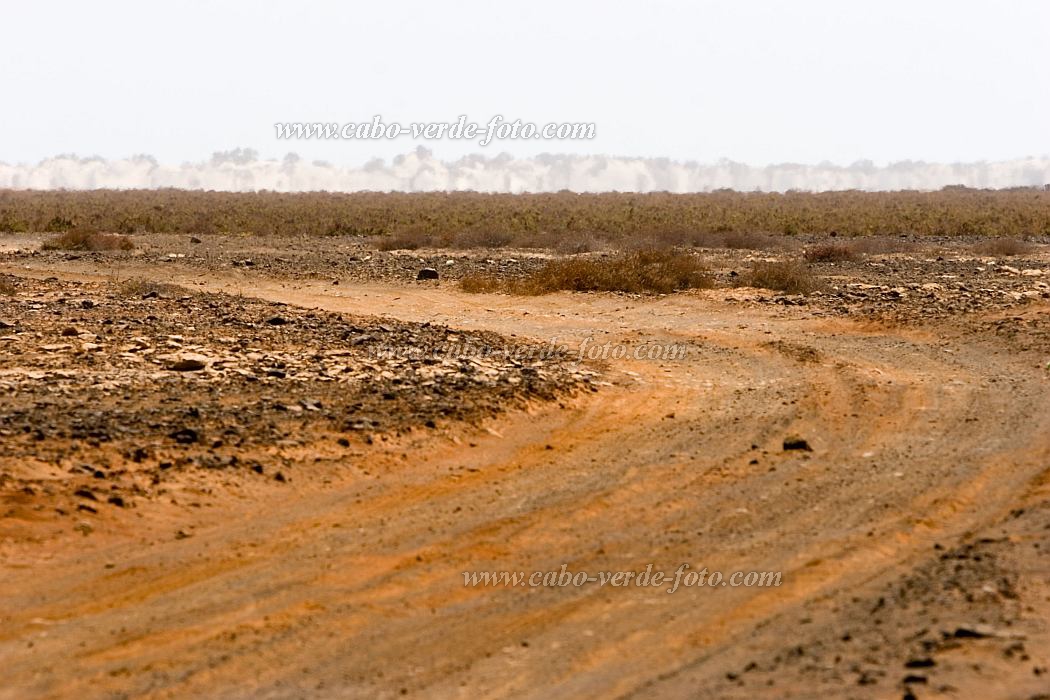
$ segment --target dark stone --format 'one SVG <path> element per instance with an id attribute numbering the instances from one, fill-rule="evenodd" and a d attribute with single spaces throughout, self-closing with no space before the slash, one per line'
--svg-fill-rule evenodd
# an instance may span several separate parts
<path id="1" fill-rule="evenodd" d="M 437 270 L 433 268 L 423 268 L 418 271 L 416 279 L 419 280 L 435 280 L 439 279 L 439 274 Z"/>
<path id="2" fill-rule="evenodd" d="M 206 365 L 204 362 L 198 359 L 182 359 L 169 364 L 169 369 L 173 371 L 186 372 L 199 371 L 205 369 Z"/>
<path id="3" fill-rule="evenodd" d="M 199 439 L 199 434 L 194 430 L 190 428 L 183 428 L 173 432 L 169 436 L 179 444 L 191 444 L 196 443 Z"/>
<path id="4" fill-rule="evenodd" d="M 952 636 L 956 638 L 971 638 L 976 639 L 985 638 L 991 636 L 987 631 L 973 627 L 958 627 L 954 632 Z"/>
<path id="5" fill-rule="evenodd" d="M 791 436 L 783 440 L 783 450 L 788 451 L 795 450 L 808 451 L 812 451 L 812 448 L 806 440 L 798 436 Z"/>

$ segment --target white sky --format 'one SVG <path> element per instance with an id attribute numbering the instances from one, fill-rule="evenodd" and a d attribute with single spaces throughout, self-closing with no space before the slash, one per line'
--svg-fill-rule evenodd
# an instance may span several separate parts
<path id="1" fill-rule="evenodd" d="M 724 157 L 753 164 L 917 160 L 949 162 L 1050 155 L 1050 1 L 849 1 L 551 2 L 322 1 L 254 2 L 247 0 L 192 2 L 6 0 L 0 14 L 0 162 L 32 162 L 64 152 L 115 158 L 146 152 L 169 164 L 206 159 L 212 152 L 246 146 L 272 158 L 293 150 L 306 158 L 348 165 L 407 152 L 423 143 L 404 137 L 396 141 L 276 141 L 273 124 L 279 121 L 362 121 L 378 114 L 388 121 L 454 120 L 460 113 L 482 123 L 495 114 L 531 121 L 595 121 L 599 137 L 592 141 L 503 141 L 484 149 L 468 141 L 425 143 L 442 159 L 473 153 L 599 153 L 709 162 Z"/>

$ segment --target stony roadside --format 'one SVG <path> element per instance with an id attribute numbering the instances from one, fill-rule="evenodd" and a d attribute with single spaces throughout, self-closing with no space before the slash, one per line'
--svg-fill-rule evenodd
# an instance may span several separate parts
<path id="1" fill-rule="evenodd" d="M 838 315 L 886 318 L 902 322 L 925 322 L 975 313 L 1022 308 L 1050 300 L 1050 261 L 1044 256 L 1013 259 L 979 258 L 962 254 L 930 256 L 894 254 L 845 263 L 820 263 L 812 265 L 813 273 L 825 279 L 826 288 L 806 296 L 767 294 L 760 295 L 761 302 L 788 305 L 809 305 L 826 309 Z"/>
<path id="2" fill-rule="evenodd" d="M 0 515 L 24 503 L 47 503 L 61 514 L 129 507 L 154 495 L 171 476 L 203 470 L 235 471 L 285 481 L 310 457 L 304 446 L 324 443 L 337 453 L 410 430 L 435 431 L 525 405 L 596 388 L 596 372 L 546 348 L 536 352 L 492 333 L 454 331 L 442 326 L 324 313 L 230 295 L 195 293 L 174 286 L 144 282 L 76 283 L 0 275 L 0 334 Z"/>
<path id="3" fill-rule="evenodd" d="M 133 251 L 96 253 L 40 252 L 38 238 L 14 236 L 6 248 L 0 248 L 0 259 L 16 264 L 21 261 L 59 265 L 79 260 L 106 264 L 119 272 L 122 265 L 229 272 L 277 278 L 326 280 L 332 284 L 382 282 L 414 284 L 421 268 L 431 268 L 439 275 L 438 284 L 453 283 L 469 275 L 481 274 L 507 278 L 520 278 L 541 267 L 552 257 L 549 253 L 533 250 L 493 249 L 376 251 L 373 241 L 359 237 L 267 238 L 228 236 L 195 237 L 150 234 L 133 236 L 136 246 Z M 812 264 L 812 274 L 823 283 L 823 289 L 804 296 L 761 290 L 744 298 L 763 305 L 808 306 L 838 315 L 883 318 L 897 322 L 923 322 L 973 313 L 1024 307 L 1031 303 L 1050 301 L 1050 249 L 1039 245 L 1026 255 L 997 257 L 974 254 L 968 247 L 975 241 L 915 240 L 909 251 L 859 256 L 855 260 Z M 732 288 L 754 261 L 782 260 L 799 256 L 807 241 L 791 240 L 792 246 L 770 250 L 697 249 L 691 252 L 707 261 L 719 287 Z"/>

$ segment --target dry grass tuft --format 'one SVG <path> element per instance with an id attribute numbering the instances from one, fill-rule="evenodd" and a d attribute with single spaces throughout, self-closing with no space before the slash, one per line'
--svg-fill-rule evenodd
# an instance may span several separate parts
<path id="1" fill-rule="evenodd" d="M 810 263 L 827 262 L 839 262 L 852 261 L 857 259 L 858 255 L 850 245 L 844 244 L 821 244 L 806 249 L 804 256 L 805 260 Z"/>
<path id="2" fill-rule="evenodd" d="M 466 276 L 460 280 L 459 286 L 461 290 L 470 293 L 496 293 L 508 291 L 512 283 L 510 280 L 502 280 L 493 275 L 485 275 L 478 274 Z"/>
<path id="3" fill-rule="evenodd" d="M 622 253 L 606 257 L 578 257 L 552 261 L 520 280 L 503 280 L 488 276 L 475 276 L 463 280 L 460 285 L 464 291 L 489 293 L 498 291 L 524 295 L 539 295 L 559 291 L 649 293 L 666 293 L 693 288 L 709 288 L 714 284 L 707 269 L 699 258 L 686 252 L 663 250 L 647 250 Z"/>
<path id="4" fill-rule="evenodd" d="M 85 230 L 71 230 L 42 243 L 41 250 L 48 251 L 58 250 L 65 251 L 128 251 L 134 248 L 133 242 L 125 236 L 114 234 L 108 234 Z"/>
<path id="5" fill-rule="evenodd" d="M 752 267 L 740 279 L 737 286 L 743 286 L 768 289 L 793 294 L 807 294 L 820 289 L 822 285 L 806 263 L 794 260 L 767 262 L 760 261 L 753 263 Z"/>
<path id="6" fill-rule="evenodd" d="M 120 296 L 141 298 L 151 295 L 170 297 L 185 296 L 190 291 L 178 285 L 139 278 L 121 281 L 117 288 L 117 292 Z"/>
<path id="7" fill-rule="evenodd" d="M 1032 252 L 1035 246 L 1027 241 L 1011 238 L 995 238 L 975 244 L 972 248 L 973 252 L 981 255 L 996 256 L 1014 256 L 1021 255 Z"/>
<path id="8" fill-rule="evenodd" d="M 14 283 L 5 277 L 0 278 L 0 295 L 5 296 L 14 296 L 17 292 L 17 288 Z"/>

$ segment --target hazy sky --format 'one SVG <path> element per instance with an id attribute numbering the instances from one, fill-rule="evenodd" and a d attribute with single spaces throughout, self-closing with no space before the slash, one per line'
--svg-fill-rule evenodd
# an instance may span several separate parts
<path id="1" fill-rule="evenodd" d="M 294 151 L 307 158 L 348 165 L 413 150 L 421 141 L 276 141 L 273 124 L 280 121 L 362 121 L 378 114 L 388 121 L 454 120 L 461 113 L 480 123 L 495 114 L 532 121 L 594 121 L 599 136 L 592 141 L 505 141 L 483 148 L 465 141 L 424 144 L 444 159 L 470 153 L 598 153 L 708 161 L 724 157 L 757 165 L 780 162 L 927 160 L 953 162 L 1050 154 L 1050 1 L 906 1 L 544 2 L 323 1 L 93 2 L 4 2 L 0 69 L 0 162 L 30 162 L 61 153 L 118 157 L 147 152 L 168 163 L 205 159 L 214 151 L 248 146 L 269 157 Z"/>

